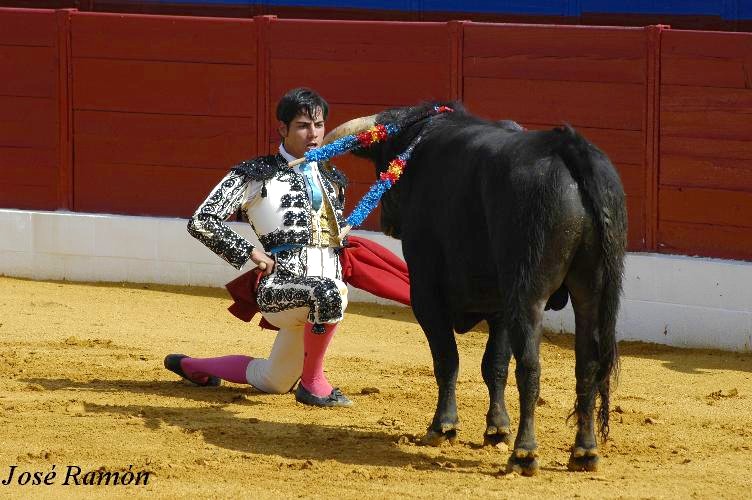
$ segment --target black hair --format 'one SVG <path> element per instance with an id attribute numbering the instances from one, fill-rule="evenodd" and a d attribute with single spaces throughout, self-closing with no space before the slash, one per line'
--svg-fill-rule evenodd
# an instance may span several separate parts
<path id="1" fill-rule="evenodd" d="M 326 100 L 313 90 L 305 87 L 299 87 L 289 91 L 278 101 L 276 112 L 276 116 L 278 120 L 289 126 L 291 121 L 297 116 L 302 113 L 306 115 L 313 120 L 317 109 L 321 109 L 323 119 L 327 119 L 329 106 Z"/>

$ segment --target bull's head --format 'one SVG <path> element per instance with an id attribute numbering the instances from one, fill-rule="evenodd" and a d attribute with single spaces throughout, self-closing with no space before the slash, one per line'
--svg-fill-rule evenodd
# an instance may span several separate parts
<path id="1" fill-rule="evenodd" d="M 380 228 L 385 234 L 399 239 L 401 235 L 401 222 L 398 182 L 395 186 L 384 194 L 381 199 Z M 368 129 L 377 123 L 378 114 L 354 119 L 344 123 L 328 133 L 322 144 L 328 144 L 342 137 L 360 132 Z M 386 170 L 388 162 L 394 157 L 386 157 L 394 149 L 387 144 L 393 139 L 389 138 L 385 143 L 379 143 L 366 150 L 357 150 L 353 153 L 374 163 L 375 167 L 376 179 L 382 171 Z"/>
<path id="2" fill-rule="evenodd" d="M 373 162 L 376 168 L 376 178 L 387 169 L 388 163 L 398 155 L 403 152 L 408 145 L 423 129 L 437 106 L 447 105 L 455 109 L 462 108 L 459 103 L 428 102 L 417 106 L 389 109 L 378 114 L 354 119 L 343 124 L 331 131 L 324 139 L 324 144 L 328 144 L 339 138 L 366 130 L 377 123 L 384 124 L 391 123 L 400 126 L 400 132 L 384 141 L 373 145 L 367 149 L 359 149 L 352 152 L 357 155 L 365 158 Z M 381 230 L 386 234 L 400 239 L 402 231 L 401 198 L 405 182 L 401 179 L 388 191 L 381 197 Z M 406 172 L 410 170 L 409 165 Z"/>

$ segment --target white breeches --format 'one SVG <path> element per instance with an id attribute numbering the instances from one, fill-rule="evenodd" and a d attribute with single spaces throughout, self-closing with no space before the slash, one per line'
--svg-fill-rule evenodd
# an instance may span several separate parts
<path id="1" fill-rule="evenodd" d="M 263 392 L 280 394 L 290 391 L 301 375 L 303 366 L 304 352 L 303 334 L 305 325 L 311 312 L 311 307 L 304 306 L 273 312 L 262 312 L 263 316 L 272 324 L 280 328 L 267 359 L 254 358 L 247 366 L 246 377 L 249 383 Z M 336 278 L 338 271 L 338 260 L 331 249 L 308 247 L 306 277 L 324 277 L 333 279 L 337 286 L 342 302 L 342 312 L 347 307 L 347 287 L 342 281 Z"/>

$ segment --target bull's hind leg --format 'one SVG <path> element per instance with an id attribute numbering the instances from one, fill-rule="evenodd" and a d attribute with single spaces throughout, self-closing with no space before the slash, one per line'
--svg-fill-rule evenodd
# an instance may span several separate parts
<path id="1" fill-rule="evenodd" d="M 490 404 L 486 419 L 487 426 L 484 435 L 484 445 L 490 445 L 494 446 L 503 443 L 511 446 L 510 420 L 505 403 L 504 393 L 507 382 L 509 364 L 511 356 L 511 348 L 507 332 L 499 319 L 490 319 L 489 324 L 489 336 L 482 362 L 481 368 L 484 381 L 488 387 Z"/>
<path id="2" fill-rule="evenodd" d="M 581 290 L 575 287 L 572 296 L 573 307 L 575 312 L 576 329 L 575 342 L 576 364 L 575 368 L 576 380 L 576 400 L 574 413 L 577 419 L 577 432 L 568 465 L 569 469 L 575 471 L 594 471 L 598 469 L 599 458 L 595 433 L 594 410 L 597 391 L 597 375 L 599 366 L 597 341 L 598 337 L 598 302 L 601 295 L 593 293 L 592 288 L 588 290 Z"/>
<path id="3" fill-rule="evenodd" d="M 537 474 L 539 468 L 536 437 L 535 432 L 535 409 L 539 398 L 540 382 L 540 372 L 539 349 L 541 334 L 540 328 L 542 320 L 545 301 L 532 306 L 527 318 L 521 316 L 513 319 L 509 330 L 512 349 L 516 362 L 516 368 L 515 372 L 520 402 L 520 418 L 519 429 L 515 440 L 514 449 L 508 461 L 507 471 L 529 476 Z"/>

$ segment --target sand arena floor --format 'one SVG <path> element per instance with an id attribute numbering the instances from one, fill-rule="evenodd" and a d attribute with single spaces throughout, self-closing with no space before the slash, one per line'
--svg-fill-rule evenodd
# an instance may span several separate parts
<path id="1" fill-rule="evenodd" d="M 613 399 L 612 440 L 601 448 L 604 466 L 598 473 L 570 473 L 565 468 L 575 429 L 565 421 L 574 399 L 572 337 L 549 334 L 542 347 L 542 391 L 537 416 L 542 472 L 534 479 L 501 474 L 509 452 L 481 446 L 488 395 L 479 373 L 486 334 L 479 330 L 457 338 L 461 353 L 458 400 L 462 428 L 457 445 L 433 448 L 416 445 L 432 415 L 436 398 L 428 346 L 409 309 L 353 304 L 331 347 L 327 367 L 328 376 L 357 402 L 352 409 L 315 409 L 296 404 L 292 395 L 264 395 L 246 386 L 226 384 L 219 388 L 199 388 L 186 384 L 161 367 L 164 355 L 173 351 L 202 356 L 238 353 L 266 355 L 274 335 L 233 318 L 225 309 L 229 302 L 223 290 L 145 285 L 38 282 L 0 277 L 0 480 L 6 479 L 12 464 L 20 471 L 49 471 L 54 464 L 59 475 L 52 486 L 0 486 L 2 497 L 155 497 L 160 498 L 271 497 L 500 497 L 749 498 L 752 490 L 752 355 L 677 349 L 637 343 L 622 344 L 622 375 Z M 83 470 L 150 471 L 148 486 L 63 486 L 66 466 L 77 465 Z M 506 397 L 514 423 L 517 419 L 517 394 L 512 373 Z"/>

